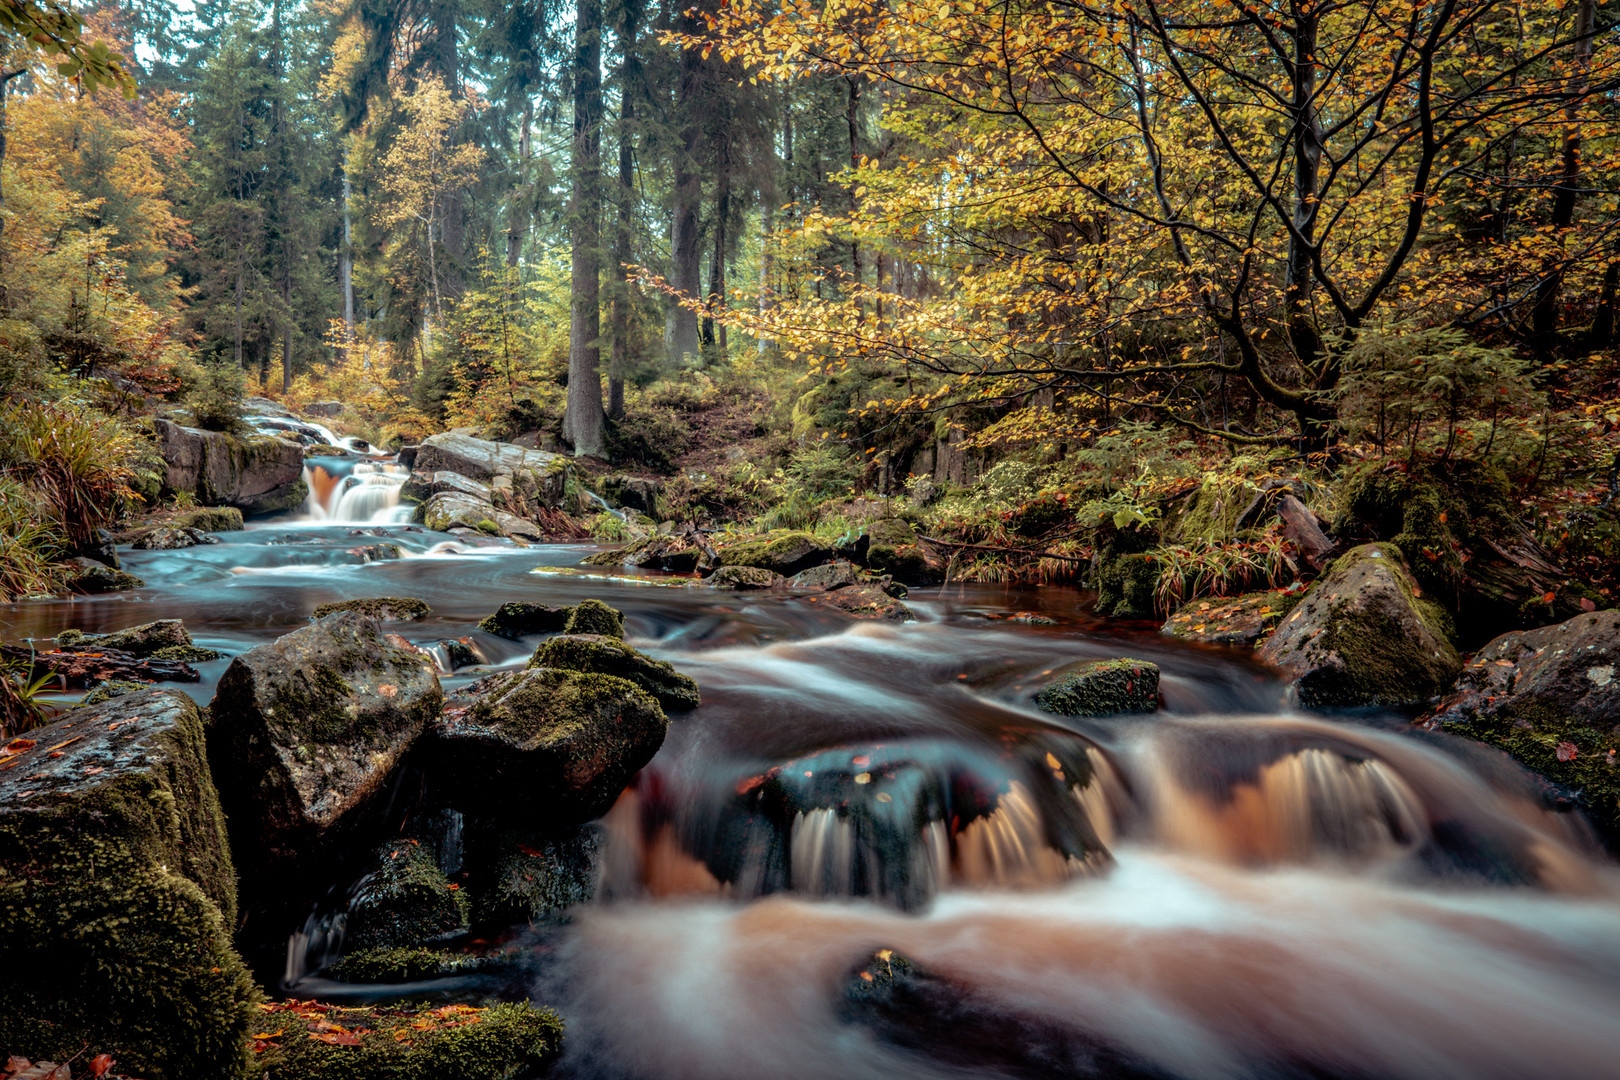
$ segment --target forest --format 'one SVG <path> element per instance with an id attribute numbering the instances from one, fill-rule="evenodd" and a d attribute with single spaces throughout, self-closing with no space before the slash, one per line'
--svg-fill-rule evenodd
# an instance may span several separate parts
<path id="1" fill-rule="evenodd" d="M 1620 966 L 1581 959 L 1620 926 L 1620 8 L 1606 0 L 688 0 L 0 0 L 0 970 L 34 973 L 0 995 L 5 1080 L 764 1076 L 1430 1077 L 1604 1076 L 1620 1010 Z M 1222 917 L 1203 975 L 1181 969 L 1195 893 Z M 714 949 L 713 1014 L 667 993 Z M 1120 984 L 1158 1012 L 1128 1021 L 1093 995 Z M 1152 963 L 1125 971 L 1104 956 L 1127 925 Z M 1548 933 L 1541 994 L 1511 939 Z M 1504 1021 L 1460 987 L 1500 991 Z M 1447 921 L 1466 894 L 1479 924 Z"/>

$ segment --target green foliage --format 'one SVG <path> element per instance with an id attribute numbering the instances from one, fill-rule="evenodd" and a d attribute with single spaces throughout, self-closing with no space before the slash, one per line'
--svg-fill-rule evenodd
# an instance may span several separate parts
<path id="1" fill-rule="evenodd" d="M 46 695 L 63 687 L 61 676 L 47 671 L 31 678 L 31 668 L 29 664 L 0 661 L 0 741 L 7 740 L 50 722 L 57 710 L 57 704 Z"/>
<path id="2" fill-rule="evenodd" d="M 35 492 L 14 480 L 0 474 L 0 602 L 8 603 L 22 597 L 52 592 L 61 582 L 52 563 L 65 547 L 65 537 L 52 523 L 42 498 Z"/>
<path id="3" fill-rule="evenodd" d="M 602 542 L 613 543 L 623 542 L 633 538 L 633 534 L 622 518 L 609 512 L 603 511 L 593 515 L 585 521 L 585 527 L 592 537 Z"/>
<path id="4" fill-rule="evenodd" d="M 1297 568 L 1276 525 L 1250 539 L 1225 541 L 1195 540 L 1185 544 L 1170 544 L 1155 548 L 1152 553 L 1158 572 L 1154 593 L 1157 610 L 1167 615 L 1187 601 L 1208 596 L 1226 596 L 1255 589 L 1263 585 L 1274 588 L 1291 581 Z"/>
<path id="5" fill-rule="evenodd" d="M 27 484 L 51 510 L 71 548 L 87 544 L 97 529 L 113 523 L 134 495 L 128 485 L 134 474 L 130 462 L 138 455 L 138 438 L 125 425 L 71 398 L 55 403 L 12 402 L 0 408 L 0 473 Z"/>
<path id="6" fill-rule="evenodd" d="M 243 389 L 241 373 L 224 360 L 203 363 L 195 385 L 185 397 L 184 402 L 196 426 L 209 430 L 237 433 L 243 427 L 242 412 Z"/>

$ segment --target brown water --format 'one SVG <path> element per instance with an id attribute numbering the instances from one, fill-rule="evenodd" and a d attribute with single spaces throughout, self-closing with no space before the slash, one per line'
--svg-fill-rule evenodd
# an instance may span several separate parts
<path id="1" fill-rule="evenodd" d="M 1087 615 L 1083 596 L 1067 589 L 947 588 L 915 592 L 916 625 L 857 624 L 789 597 L 717 593 L 668 576 L 618 577 L 576 567 L 585 546 L 475 547 L 420 530 L 285 523 L 220 536 L 224 543 L 177 552 L 127 552 L 127 567 L 152 585 L 136 594 L 0 607 L 7 639 L 181 617 L 201 643 L 234 653 L 298 627 L 319 602 L 368 595 L 418 595 L 435 613 L 400 630 L 421 645 L 461 635 L 506 599 L 567 603 L 594 595 L 626 611 L 630 641 L 698 678 L 705 705 L 675 720 L 664 748 L 608 817 L 602 899 L 546 944 L 535 996 L 560 1006 L 570 1022 L 565 1075 L 610 1078 L 1073 1076 L 1276 1077 L 1620 1077 L 1620 877 L 1577 820 L 1543 810 L 1532 782 L 1497 754 L 1453 739 L 1409 734 L 1400 717 L 1311 718 L 1286 711 L 1278 684 L 1239 654 L 1180 645 Z M 1075 660 L 1122 655 L 1152 660 L 1163 667 L 1165 710 L 1151 718 L 1067 722 L 1030 710 L 1027 693 L 1048 673 Z M 894 950 L 929 972 L 937 992 L 926 1009 L 863 1015 L 847 1006 L 851 976 L 876 949 Z M 407 549 L 400 561 L 366 563 L 348 550 L 387 537 Z M 476 636 L 496 663 L 522 663 L 533 645 Z M 227 661 L 216 661 L 189 690 L 206 702 Z M 1005 617 L 1037 610 L 1057 623 L 1034 627 Z"/>

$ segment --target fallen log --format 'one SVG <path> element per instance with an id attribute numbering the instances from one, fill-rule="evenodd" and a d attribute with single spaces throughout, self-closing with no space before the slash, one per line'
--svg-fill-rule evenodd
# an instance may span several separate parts
<path id="1" fill-rule="evenodd" d="M 68 646 L 48 651 L 38 651 L 11 645 L 0 645 L 0 658 L 29 666 L 28 676 L 30 680 L 45 674 L 53 674 L 63 678 L 68 688 L 88 688 L 107 680 L 199 682 L 201 677 L 196 670 L 184 662 L 140 657 L 120 650 Z"/>

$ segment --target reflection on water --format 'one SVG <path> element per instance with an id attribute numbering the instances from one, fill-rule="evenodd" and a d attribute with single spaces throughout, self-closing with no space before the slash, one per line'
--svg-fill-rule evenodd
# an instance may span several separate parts
<path id="1" fill-rule="evenodd" d="M 481 634 L 473 624 L 507 600 L 568 604 L 594 595 L 624 610 L 631 642 L 699 679 L 704 706 L 674 719 L 664 748 L 607 817 L 600 904 L 580 914 L 535 993 L 564 1007 L 571 1034 L 563 1074 L 605 1078 L 1052 1075 L 1231 1077 L 1610 1077 L 1620 1029 L 1620 886 L 1578 820 L 1546 811 L 1524 776 L 1498 756 L 1443 737 L 1406 735 L 1398 717 L 1322 720 L 1286 712 L 1278 684 L 1243 655 L 1176 643 L 1094 620 L 1074 591 L 957 587 L 915 590 L 916 624 L 859 624 L 784 594 L 731 594 L 664 577 L 665 589 L 570 571 L 590 548 L 457 540 L 412 527 L 287 521 L 222 535 L 220 545 L 124 555 L 150 588 L 122 596 L 25 603 L 0 609 L 8 639 L 181 617 L 202 644 L 235 653 L 301 626 L 318 603 L 361 596 L 418 596 L 434 608 L 427 620 L 389 627 L 427 649 L 466 636 L 492 665 L 521 663 L 535 645 Z M 1150 717 L 1078 722 L 1031 711 L 1027 696 L 1048 672 L 1077 660 L 1126 655 L 1160 664 L 1165 709 Z M 946 1008 L 852 1017 L 842 987 L 877 948 L 909 956 L 946 990 Z M 336 925 L 305 925 L 306 957 L 333 948 Z M 397 542 L 402 558 L 369 562 L 356 548 Z M 217 661 L 191 691 L 206 701 L 226 662 Z M 1014 625 L 1005 615 L 1037 610 L 1055 625 Z"/>

